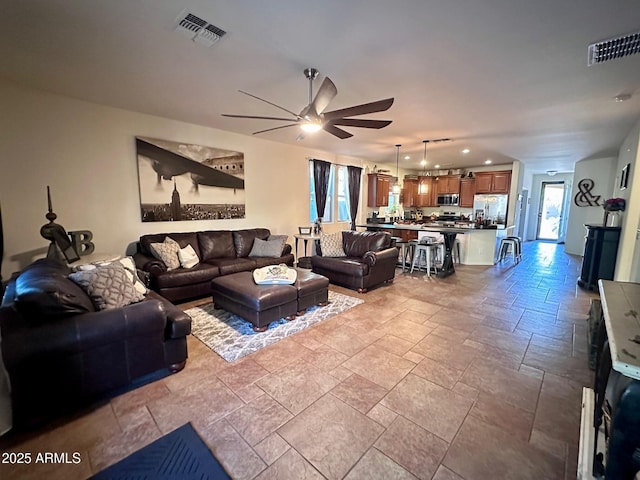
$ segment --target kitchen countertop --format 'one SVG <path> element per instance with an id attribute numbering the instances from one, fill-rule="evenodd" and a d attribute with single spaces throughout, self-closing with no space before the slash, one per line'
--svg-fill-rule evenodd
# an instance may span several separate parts
<path id="1" fill-rule="evenodd" d="M 436 231 L 441 232 L 445 231 L 459 233 L 468 233 L 491 230 L 503 230 L 504 226 L 501 228 L 477 228 L 470 226 L 474 224 L 468 224 L 469 226 L 458 225 L 452 226 L 448 226 L 431 222 L 427 223 L 416 224 L 394 223 L 385 223 L 381 224 L 377 223 L 369 223 L 362 225 L 357 225 L 358 227 L 367 228 L 390 229 L 425 231 Z"/>

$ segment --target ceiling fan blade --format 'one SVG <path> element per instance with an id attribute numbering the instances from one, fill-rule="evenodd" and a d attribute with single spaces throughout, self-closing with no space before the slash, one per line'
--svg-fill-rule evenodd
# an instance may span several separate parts
<path id="1" fill-rule="evenodd" d="M 256 116 L 245 115 L 227 114 L 221 114 L 221 116 L 234 118 L 257 119 L 267 120 L 290 121 L 297 121 L 297 119 L 295 118 L 284 118 L 278 117 Z"/>
<path id="2" fill-rule="evenodd" d="M 352 134 L 343 130 L 339 128 L 338 128 L 330 123 L 326 123 L 322 128 L 327 132 L 341 139 L 345 139 L 353 136 Z"/>
<path id="3" fill-rule="evenodd" d="M 249 96 L 256 99 L 273 106 L 284 111 L 291 114 L 292 115 L 297 118 L 300 118 L 298 114 L 276 104 L 261 98 L 257 96 L 241 90 L 239 90 L 239 92 Z"/>
<path id="4" fill-rule="evenodd" d="M 378 120 L 360 119 L 340 118 L 338 119 L 332 120 L 329 122 L 333 125 L 337 125 L 354 127 L 367 128 L 380 129 L 386 127 L 393 122 L 389 120 Z"/>
<path id="5" fill-rule="evenodd" d="M 312 105 L 316 113 L 320 114 L 328 106 L 331 101 L 337 94 L 337 89 L 334 83 L 327 77 L 325 77 L 312 103 Z"/>
<path id="6" fill-rule="evenodd" d="M 390 98 L 386 99 L 373 102 L 359 105 L 338 110 L 323 113 L 324 119 L 329 120 L 345 117 L 355 116 L 384 111 L 390 108 L 394 101 L 394 98 Z"/>
<path id="7" fill-rule="evenodd" d="M 294 124 L 289 124 L 277 127 L 267 129 L 254 132 L 253 131 L 253 135 L 267 132 L 284 128 L 286 128 L 299 125 L 297 124 L 299 123 L 292 123 Z"/>

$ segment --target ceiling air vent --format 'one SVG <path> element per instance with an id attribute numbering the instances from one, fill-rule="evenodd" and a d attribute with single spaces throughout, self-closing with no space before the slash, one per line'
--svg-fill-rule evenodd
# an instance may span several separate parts
<path id="1" fill-rule="evenodd" d="M 227 32 L 190 13 L 185 13 L 179 17 L 176 23 L 175 30 L 191 39 L 195 42 L 210 47 L 226 34 Z"/>
<path id="2" fill-rule="evenodd" d="M 588 46 L 588 65 L 590 66 L 597 63 L 601 63 L 610 60 L 638 53 L 640 52 L 640 32 L 623 35 L 615 38 L 601 41 Z"/>

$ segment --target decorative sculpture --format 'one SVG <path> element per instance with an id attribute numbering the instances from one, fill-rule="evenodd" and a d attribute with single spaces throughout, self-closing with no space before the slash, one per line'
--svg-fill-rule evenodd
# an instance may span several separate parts
<path id="1" fill-rule="evenodd" d="M 63 255 L 67 262 L 70 263 L 77 261 L 80 257 L 70 240 L 64 228 L 60 225 L 54 222 L 58 218 L 52 209 L 52 204 L 49 185 L 47 187 L 48 211 L 45 217 L 50 222 L 42 226 L 40 230 L 41 236 L 51 242 L 48 249 L 47 258 L 64 263 L 61 255 Z"/>

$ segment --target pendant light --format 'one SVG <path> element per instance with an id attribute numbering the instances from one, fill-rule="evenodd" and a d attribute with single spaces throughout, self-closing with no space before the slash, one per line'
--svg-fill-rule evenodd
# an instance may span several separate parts
<path id="1" fill-rule="evenodd" d="M 402 145 L 398 144 L 394 146 L 397 148 L 396 159 L 396 181 L 394 185 L 392 187 L 392 192 L 395 194 L 399 194 L 401 191 L 401 187 L 399 181 L 399 151 L 401 146 Z"/>
<path id="2" fill-rule="evenodd" d="M 423 160 L 422 160 L 421 164 L 423 168 L 423 176 L 426 176 L 426 169 L 427 163 L 426 159 L 427 155 L 427 143 L 431 142 L 429 140 L 423 140 L 424 148 Z M 424 194 L 428 193 L 428 185 L 420 180 L 418 188 L 418 193 L 420 194 Z"/>

